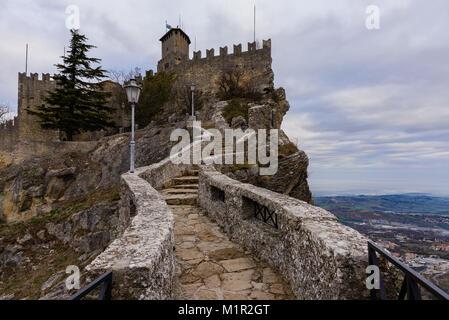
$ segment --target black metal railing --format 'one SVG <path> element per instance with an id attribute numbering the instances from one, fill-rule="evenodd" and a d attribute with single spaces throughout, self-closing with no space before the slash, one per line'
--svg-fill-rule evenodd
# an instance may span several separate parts
<path id="1" fill-rule="evenodd" d="M 442 300 L 449 300 L 449 295 L 432 283 L 424 278 L 418 273 L 383 249 L 372 241 L 368 241 L 368 255 L 369 265 L 375 265 L 379 268 L 379 263 L 376 252 L 386 259 L 396 267 L 403 273 L 404 279 L 402 283 L 398 298 L 398 300 L 404 300 L 406 296 L 408 300 L 422 300 L 420 286 L 430 293 L 436 298 Z M 387 300 L 387 296 L 381 273 L 379 275 L 379 290 L 371 289 L 371 299 L 377 300 L 377 292 L 380 292 L 380 300 Z"/>
<path id="2" fill-rule="evenodd" d="M 278 229 L 278 219 L 277 214 L 273 211 L 269 210 L 269 208 L 260 204 L 256 202 L 254 202 L 254 215 L 256 219 L 260 220 L 269 225 L 277 229 Z"/>
<path id="3" fill-rule="evenodd" d="M 101 288 L 100 293 L 97 300 L 112 300 L 112 286 L 113 282 L 112 275 L 112 271 L 108 271 L 85 287 L 81 289 L 76 293 L 69 298 L 69 300 L 80 300 L 102 284 L 103 284 Z"/>

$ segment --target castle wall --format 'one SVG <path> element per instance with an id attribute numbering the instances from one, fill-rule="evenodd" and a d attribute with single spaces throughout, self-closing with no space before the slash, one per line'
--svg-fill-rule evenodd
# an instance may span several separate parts
<path id="1" fill-rule="evenodd" d="M 28 114 L 27 109 L 34 110 L 44 103 L 44 98 L 48 95 L 48 91 L 53 91 L 56 87 L 56 82 L 52 80 L 50 74 L 42 74 L 41 80 L 36 72 L 28 76 L 24 73 L 19 73 L 18 78 L 18 115 L 19 123 L 16 137 L 16 141 L 27 142 L 55 142 L 63 140 L 64 134 L 56 130 L 45 130 L 40 127 L 40 119 L 36 116 Z M 111 99 L 110 105 L 116 110 L 111 116 L 116 125 L 126 127 L 130 125 L 129 117 L 125 109 L 123 110 L 120 103 Z M 106 135 L 116 131 L 112 129 L 109 131 L 84 132 L 73 137 L 73 141 L 90 141 L 97 140 Z M 111 81 L 105 81 L 104 86 L 105 90 L 114 93 L 118 84 Z"/>
<path id="2" fill-rule="evenodd" d="M 39 79 L 37 72 L 28 76 L 24 73 L 19 73 L 18 78 L 18 106 L 19 130 L 18 139 L 21 141 L 59 141 L 59 132 L 55 130 L 43 130 L 40 126 L 39 118 L 27 113 L 26 109 L 36 110 L 36 107 L 43 104 L 48 90 L 54 90 L 56 87 L 56 82 L 50 79 L 50 74 L 42 74 L 42 79 Z"/>
<path id="3" fill-rule="evenodd" d="M 16 146 L 18 138 L 18 117 L 16 117 L 12 120 L 9 120 L 4 122 L 0 124 L 0 151 L 11 152 L 13 151 L 15 146 Z"/>
<path id="4" fill-rule="evenodd" d="M 206 57 L 202 57 L 201 51 L 194 52 L 193 59 L 186 59 L 177 64 L 172 60 L 167 69 L 165 65 L 169 59 L 169 56 L 159 61 L 158 66 L 158 71 L 174 72 L 178 75 L 178 79 L 174 85 L 174 89 L 181 89 L 187 87 L 192 83 L 196 84 L 196 90 L 201 90 L 203 95 L 212 96 L 219 92 L 219 88 L 218 84 L 223 72 L 238 69 L 243 70 L 245 79 L 251 81 L 257 91 L 262 92 L 265 88 L 273 86 L 274 80 L 274 75 L 271 66 L 272 62 L 271 53 L 271 40 L 264 40 L 262 49 L 256 49 L 256 42 L 248 43 L 248 51 L 242 51 L 242 44 L 234 45 L 234 50 L 232 54 L 228 54 L 228 47 L 224 47 L 220 48 L 219 55 L 215 55 L 214 49 L 207 50 Z"/>

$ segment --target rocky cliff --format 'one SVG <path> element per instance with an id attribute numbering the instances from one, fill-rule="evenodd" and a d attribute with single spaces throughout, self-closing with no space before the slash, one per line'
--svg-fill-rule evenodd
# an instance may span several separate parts
<path id="1" fill-rule="evenodd" d="M 290 108 L 283 88 L 271 91 L 256 99 L 244 99 L 238 100 L 237 105 L 229 113 L 229 105 L 237 103 L 232 100 L 216 102 L 207 108 L 202 109 L 198 114 L 199 118 L 208 127 L 214 127 L 222 131 L 226 129 L 267 129 L 279 129 L 278 154 L 278 170 L 273 176 L 259 176 L 259 165 L 227 165 L 221 166 L 220 170 L 231 178 L 243 182 L 248 183 L 290 196 L 303 201 L 313 204 L 313 198 L 307 181 L 309 160 L 305 152 L 299 149 L 297 145 L 293 143 L 281 128 L 283 119 Z"/>
<path id="2" fill-rule="evenodd" d="M 53 152 L 16 163 L 8 161 L 5 168 L 0 169 L 0 245 L 0 291 L 5 298 L 46 298 L 67 297 L 68 293 L 61 281 L 64 277 L 63 266 L 74 264 L 83 268 L 116 237 L 118 215 L 116 203 L 119 199 L 119 187 L 120 175 L 129 170 L 129 133 L 102 138 L 87 150 L 74 150 L 61 145 L 61 150 L 73 150 L 68 152 L 58 152 L 52 147 Z M 273 128 L 280 129 L 283 118 L 289 109 L 284 90 L 280 88 L 255 99 L 244 99 L 237 104 L 236 114 L 226 112 L 235 101 L 213 101 L 203 105 L 197 116 L 205 128 L 216 128 L 220 130 L 228 128 Z M 279 169 L 274 176 L 259 176 L 257 166 L 237 165 L 221 167 L 222 172 L 235 179 L 291 196 L 310 203 L 314 202 L 307 183 L 308 156 L 293 144 L 281 129 L 279 139 Z M 166 113 L 145 128 L 136 132 L 136 167 L 146 166 L 160 161 L 169 155 L 174 142 L 170 142 L 170 135 L 175 128 L 187 128 L 188 115 L 177 113 Z"/>
<path id="3" fill-rule="evenodd" d="M 120 175 L 129 169 L 129 148 L 130 138 L 129 134 L 123 134 L 105 138 L 98 142 L 95 148 L 89 152 L 77 151 L 65 153 L 48 154 L 16 164 L 12 164 L 0 171 L 0 219 L 7 222 L 23 221 L 34 217 L 43 215 L 53 210 L 76 203 L 82 203 L 93 197 L 109 192 L 118 186 Z M 166 125 L 158 125 L 136 132 L 136 167 L 150 164 L 159 161 L 168 155 L 172 145 L 169 139 L 170 134 L 173 128 L 184 125 L 174 123 Z"/>

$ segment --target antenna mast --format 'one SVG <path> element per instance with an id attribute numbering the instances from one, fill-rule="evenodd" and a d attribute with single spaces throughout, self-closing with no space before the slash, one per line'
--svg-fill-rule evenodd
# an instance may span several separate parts
<path id="1" fill-rule="evenodd" d="M 28 62 L 28 44 L 26 44 L 26 60 L 25 69 L 25 73 L 27 76 Z"/>

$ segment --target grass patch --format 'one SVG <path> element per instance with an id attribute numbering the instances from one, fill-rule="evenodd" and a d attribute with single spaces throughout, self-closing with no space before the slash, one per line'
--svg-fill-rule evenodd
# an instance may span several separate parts
<path id="1" fill-rule="evenodd" d="M 241 116 L 248 122 L 248 114 L 249 108 L 248 101 L 244 99 L 239 98 L 235 98 L 229 101 L 227 106 L 225 106 L 222 112 L 223 116 L 229 125 L 231 124 L 232 119 L 236 117 Z"/>
<path id="2" fill-rule="evenodd" d="M 278 157 L 280 158 L 284 158 L 289 156 L 299 151 L 298 147 L 292 142 L 287 143 L 279 147 Z"/>

